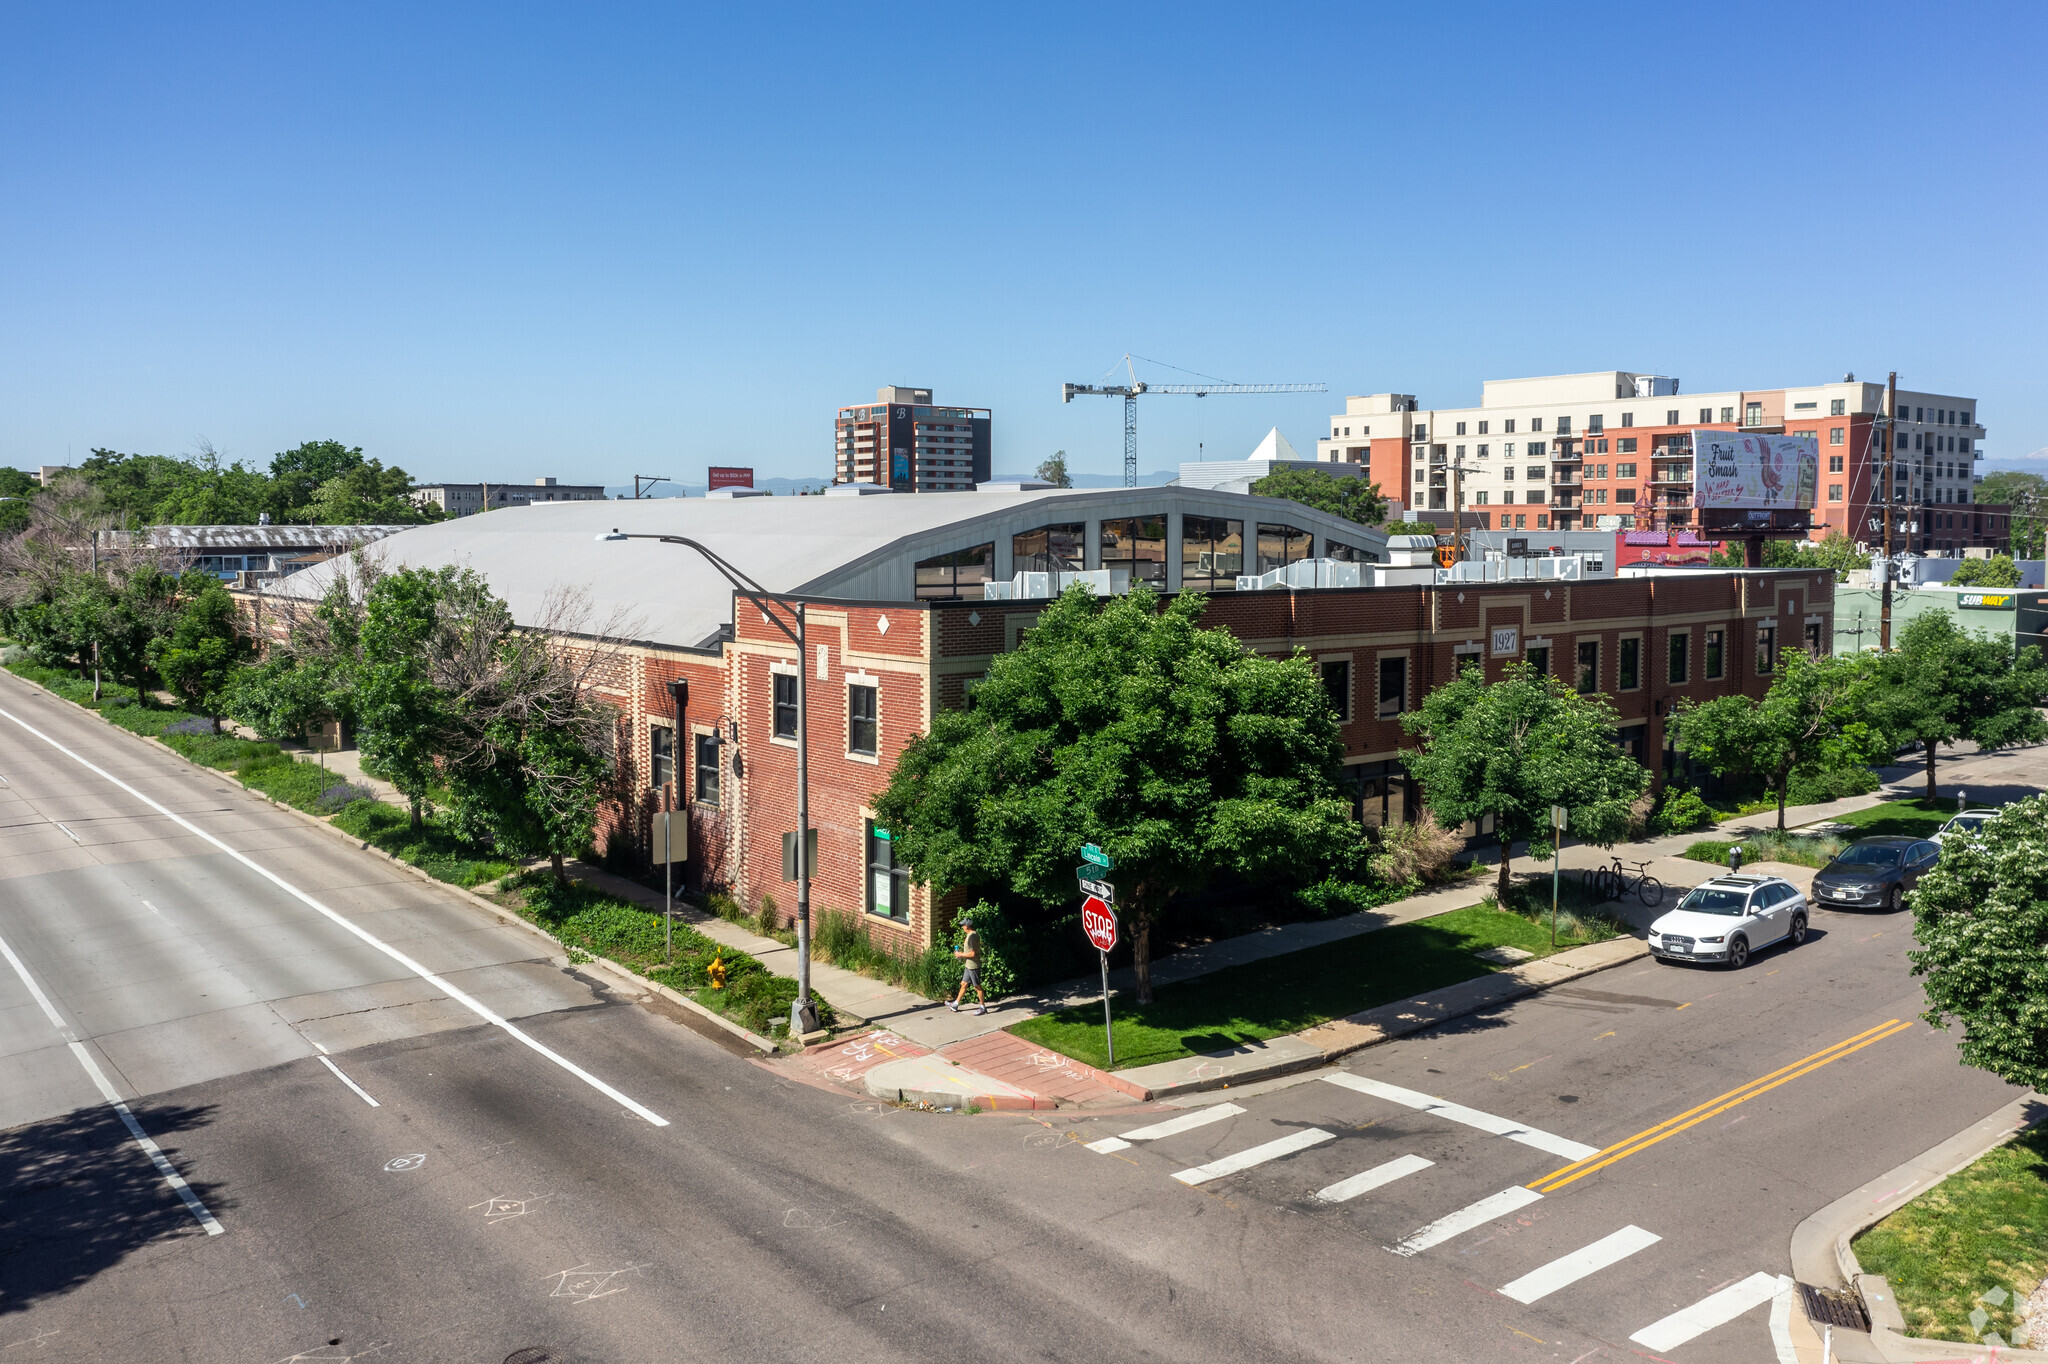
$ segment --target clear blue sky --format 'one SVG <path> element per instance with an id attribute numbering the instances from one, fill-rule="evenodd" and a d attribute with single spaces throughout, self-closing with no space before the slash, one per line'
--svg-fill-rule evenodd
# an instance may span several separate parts
<path id="1" fill-rule="evenodd" d="M 1064 446 L 1077 469 L 1110 472 L 1121 460 L 1119 404 L 1056 399 L 1060 381 L 1097 379 L 1126 349 L 1234 381 L 1325 381 L 1329 396 L 1147 400 L 1139 417 L 1143 468 L 1246 453 L 1272 424 L 1305 449 L 1345 393 L 1402 390 L 1441 405 L 1475 402 L 1481 378 L 1623 367 L 1679 375 L 1688 391 L 1874 376 L 1977 398 L 1994 465 L 2048 448 L 2043 382 L 2043 10 L 2036 5 L 1115 7 L 483 6 L 20 6 L 0 21 L 0 464 L 57 463 L 95 447 L 184 454 L 201 439 L 255 464 L 304 439 L 337 437 L 427 479 L 544 475 L 617 484 L 639 471 L 700 483 L 708 463 L 753 464 L 763 476 L 827 474 L 832 409 L 896 381 L 994 410 L 998 468 L 1013 472 Z"/>

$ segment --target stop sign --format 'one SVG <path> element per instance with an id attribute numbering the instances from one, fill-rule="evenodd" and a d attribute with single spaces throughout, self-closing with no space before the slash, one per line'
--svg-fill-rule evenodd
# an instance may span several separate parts
<path id="1" fill-rule="evenodd" d="M 1091 943 L 1105 953 L 1113 949 L 1117 942 L 1117 921 L 1111 908 L 1101 898 L 1091 895 L 1084 900 L 1081 915 L 1083 929 Z"/>

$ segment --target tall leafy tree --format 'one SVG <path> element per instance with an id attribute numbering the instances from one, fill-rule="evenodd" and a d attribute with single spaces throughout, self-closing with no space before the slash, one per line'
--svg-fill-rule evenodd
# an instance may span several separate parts
<path id="1" fill-rule="evenodd" d="M 1761 701 L 1738 693 L 1702 703 L 1682 701 L 1671 718 L 1675 747 L 1720 776 L 1759 776 L 1777 798 L 1778 829 L 1785 828 L 1786 792 L 1792 777 L 1883 759 L 1886 751 L 1885 733 L 1873 720 L 1873 660 L 1869 654 L 1813 656 L 1797 649 L 1780 654 L 1778 672 Z"/>
<path id="2" fill-rule="evenodd" d="M 293 449 L 275 454 L 270 463 L 270 511 L 278 522 L 298 522 L 320 486 L 364 466 L 365 457 L 360 447 L 349 447 L 338 440 L 306 441 Z"/>
<path id="3" fill-rule="evenodd" d="M 1938 865 L 1923 877 L 1912 895 L 1917 949 L 1909 953 L 1915 974 L 1925 978 L 1926 1021 L 1937 1028 L 1962 1023 L 1961 1059 L 2018 1086 L 2048 1088 L 2048 797 L 2036 797 L 2007 808 L 1972 837 L 1946 841 Z"/>
<path id="4" fill-rule="evenodd" d="M 0 537 L 12 535 L 26 528 L 30 521 L 31 511 L 30 503 L 40 491 L 40 484 L 35 475 L 10 467 L 0 466 L 0 498 L 18 500 L 0 501 Z"/>
<path id="5" fill-rule="evenodd" d="M 1309 663 L 1253 655 L 1225 630 L 1200 628 L 1203 598 L 1186 594 L 1164 606 L 1147 590 L 1099 601 L 1078 587 L 1049 604 L 1016 650 L 996 658 L 965 709 L 939 712 L 927 734 L 910 743 L 875 807 L 900 859 L 935 889 L 1002 885 L 1046 904 L 1075 902 L 1074 867 L 1081 844 L 1095 842 L 1114 859 L 1119 911 L 1129 929 L 1140 1002 L 1151 1001 L 1150 933 L 1174 896 L 1209 885 L 1220 876 L 1288 878 L 1358 857 L 1362 837 L 1335 785 L 1341 753 L 1334 714 Z"/>
<path id="6" fill-rule="evenodd" d="M 2015 556 L 2022 559 L 2037 559 L 2044 556 L 2044 526 L 2048 526 L 2048 476 L 2018 471 L 1999 471 L 1987 475 L 1974 487 L 1974 501 L 1978 504 L 2005 504 L 2011 506 L 2010 539 Z"/>
<path id="7" fill-rule="evenodd" d="M 2043 741 L 2048 730 L 2039 709 L 2048 702 L 2048 674 L 2039 645 L 2015 651 L 2014 640 L 1965 631 L 1946 610 L 1920 613 L 1900 631 L 1897 648 L 1877 658 L 1877 723 L 1899 743 L 1917 743 L 1923 749 L 1927 800 L 1935 800 L 1937 749 L 1967 738 L 1983 750 Z"/>
<path id="8" fill-rule="evenodd" d="M 1949 584 L 1956 587 L 1971 586 L 1990 588 L 2016 588 L 2020 586 L 2021 576 L 2017 563 L 2010 555 L 1994 555 L 1987 558 L 1970 558 L 1962 560 L 1949 580 Z"/>
<path id="9" fill-rule="evenodd" d="M 1774 539 L 1766 542 L 1764 552 L 1765 567 L 1824 568 L 1835 572 L 1837 582 L 1846 582 L 1848 571 L 1870 568 L 1870 555 L 1841 532 L 1829 530 L 1821 541 L 1785 539 Z M 1741 568 L 1746 564 L 1744 546 L 1738 541 L 1730 540 L 1708 556 L 1713 566 Z"/>
<path id="10" fill-rule="evenodd" d="M 402 569 L 379 579 L 366 594 L 360 630 L 360 656 L 347 679 L 355 704 L 359 746 L 365 758 L 407 798 L 414 829 L 422 826 L 425 798 L 441 778 L 439 759 L 455 726 L 454 700 L 434 681 L 432 666 L 442 599 L 453 587 L 459 573 L 474 573 L 449 567 L 436 570 Z"/>
<path id="11" fill-rule="evenodd" d="M 1573 836 L 1605 847 L 1626 837 L 1631 806 L 1648 786 L 1651 774 L 1615 743 L 1616 714 L 1605 695 L 1581 695 L 1557 677 L 1536 673 L 1525 663 L 1513 662 L 1499 681 L 1489 684 L 1478 666 L 1467 666 L 1456 679 L 1435 689 L 1401 722 L 1423 745 L 1401 755 L 1431 811 L 1448 827 L 1492 817 L 1500 847 L 1498 894 L 1504 904 L 1509 891 L 1511 851 L 1514 841 L 1545 842 L 1550 836 L 1551 807 L 1566 807 Z"/>
<path id="12" fill-rule="evenodd" d="M 1357 477 L 1339 477 L 1317 469 L 1279 469 L 1254 482 L 1250 490 L 1254 495 L 1288 499 L 1364 525 L 1376 526 L 1385 520 L 1386 504 L 1378 485 Z"/>
<path id="13" fill-rule="evenodd" d="M 1038 479 L 1048 483 L 1057 488 L 1072 488 L 1071 475 L 1068 468 L 1065 450 L 1060 450 L 1039 465 L 1036 472 Z"/>
<path id="14" fill-rule="evenodd" d="M 196 710 L 213 717 L 221 715 L 236 674 L 254 652 L 254 644 L 240 628 L 236 605 L 216 577 L 197 571 L 186 573 L 180 581 L 168 631 L 151 640 L 146 651 L 151 664 L 172 692 Z"/>

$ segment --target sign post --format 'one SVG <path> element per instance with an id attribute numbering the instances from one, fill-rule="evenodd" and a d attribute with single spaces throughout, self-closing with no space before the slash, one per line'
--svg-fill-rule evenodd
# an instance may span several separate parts
<path id="1" fill-rule="evenodd" d="M 672 811 L 657 811 L 652 817 L 652 860 L 664 864 L 665 880 L 664 919 L 666 960 L 672 964 L 672 924 L 674 911 L 673 888 L 673 865 L 687 859 L 688 821 L 674 821 Z"/>
<path id="2" fill-rule="evenodd" d="M 1114 1043 L 1112 1013 L 1109 999 L 1108 956 L 1118 941 L 1117 921 L 1113 908 L 1114 899 L 1113 886 L 1102 878 L 1114 866 L 1113 859 L 1096 845 L 1091 843 L 1082 847 L 1083 866 L 1076 868 L 1077 880 L 1085 896 L 1081 916 L 1084 932 L 1100 954 L 1106 1049 L 1109 1066 L 1114 1067 Z"/>
<path id="3" fill-rule="evenodd" d="M 1568 822 L 1568 810 L 1561 806 L 1553 806 L 1550 811 L 1553 830 L 1553 910 L 1551 926 L 1551 947 L 1555 949 L 1558 917 L 1561 856 L 1561 839 Z"/>

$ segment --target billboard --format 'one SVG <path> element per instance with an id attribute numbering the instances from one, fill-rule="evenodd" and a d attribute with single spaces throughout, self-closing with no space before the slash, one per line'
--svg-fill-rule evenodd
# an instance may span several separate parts
<path id="1" fill-rule="evenodd" d="M 708 490 L 714 491 L 724 488 L 754 488 L 754 470 L 749 467 L 729 467 L 711 466 L 708 470 Z"/>
<path id="2" fill-rule="evenodd" d="M 1814 508 L 1817 496 L 1819 447 L 1817 437 L 1755 434 L 1717 430 L 1697 430 L 1693 437 L 1695 460 L 1694 506 L 1704 508 L 1785 511 Z"/>

